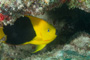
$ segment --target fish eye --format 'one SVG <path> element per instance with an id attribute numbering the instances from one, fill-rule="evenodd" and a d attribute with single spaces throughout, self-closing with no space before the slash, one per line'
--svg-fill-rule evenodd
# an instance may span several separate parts
<path id="1" fill-rule="evenodd" d="M 48 28 L 48 33 L 50 31 Z"/>

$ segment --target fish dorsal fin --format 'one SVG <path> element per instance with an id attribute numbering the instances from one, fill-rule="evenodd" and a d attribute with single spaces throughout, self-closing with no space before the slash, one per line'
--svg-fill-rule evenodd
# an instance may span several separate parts
<path id="1" fill-rule="evenodd" d="M 37 45 L 36 50 L 32 53 L 35 53 L 43 49 L 46 45 L 47 44 L 43 44 L 41 45 Z"/>
<path id="2" fill-rule="evenodd" d="M 35 17 L 31 16 L 27 16 L 31 21 L 33 25 L 38 25 L 42 20 L 42 19 Z"/>

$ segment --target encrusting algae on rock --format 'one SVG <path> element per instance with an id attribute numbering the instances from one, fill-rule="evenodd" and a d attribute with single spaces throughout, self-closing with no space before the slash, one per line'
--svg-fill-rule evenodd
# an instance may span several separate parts
<path id="1" fill-rule="evenodd" d="M 87 23 L 86 24 L 87 18 L 85 17 L 85 20 L 84 19 L 78 20 L 83 17 L 80 17 L 83 14 L 79 15 L 82 12 L 80 11 L 78 12 L 73 10 L 73 12 L 77 14 L 73 14 L 72 11 L 72 10 L 67 11 L 67 8 L 69 7 L 65 6 L 66 4 L 70 7 L 69 8 L 77 8 L 75 9 L 76 11 L 78 7 L 79 9 L 77 10 L 83 10 L 87 12 L 90 12 L 90 8 L 89 6 L 90 0 L 6 0 L 0 0 L 0 23 L 4 24 L 3 25 L 3 26 L 0 25 L 2 32 L 1 30 L 2 34 L 4 33 L 7 37 L 7 39 L 5 39 L 6 37 L 1 38 L 0 42 L 5 42 L 9 44 L 1 43 L 0 46 L 1 50 L 0 48 L 0 54 L 1 60 L 6 60 L 2 58 L 4 58 L 8 56 L 9 58 L 13 58 L 13 60 L 19 60 L 18 58 L 20 58 L 20 60 L 52 60 L 88 60 L 88 59 L 90 60 L 90 51 L 89 53 L 90 48 L 89 43 L 89 34 L 85 33 L 84 33 L 80 35 L 76 38 L 72 40 L 71 43 L 67 43 L 71 41 L 69 41 L 68 41 L 71 36 L 72 39 L 72 35 L 78 31 L 83 31 L 78 29 L 79 28 L 81 28 L 82 29 L 80 26 L 82 25 L 87 27 L 83 28 L 83 30 L 88 30 L 87 28 L 88 26 Z M 44 39 L 44 38 L 42 39 L 39 37 L 42 36 L 51 38 L 49 35 L 48 37 L 47 33 L 42 32 L 46 35 L 44 35 L 41 33 L 39 35 L 39 32 L 43 29 L 39 28 L 41 29 L 35 28 L 34 30 L 32 23 L 31 25 L 28 22 L 32 21 L 31 20 L 21 21 L 22 20 L 26 18 L 25 15 L 29 16 L 33 16 L 42 15 L 46 12 L 49 14 L 47 15 L 45 15 L 51 18 L 49 19 L 48 19 L 45 17 L 43 18 L 46 20 L 52 20 L 50 21 L 54 26 L 53 22 L 53 20 L 55 24 L 57 29 L 59 29 L 60 34 L 59 35 L 60 37 L 53 42 L 55 43 L 56 40 L 58 40 L 56 44 L 57 44 L 56 47 L 55 46 L 56 45 L 51 43 L 51 47 L 48 43 L 50 43 L 49 42 L 46 38 L 45 40 L 43 44 L 44 44 L 44 45 L 40 44 Z M 31 53 L 35 47 L 35 45 L 33 49 L 32 47 L 32 44 L 39 46 L 40 48 L 39 50 L 33 51 L 36 52 L 40 50 L 40 49 L 44 48 L 42 51 L 35 53 L 35 55 Z M 82 24 L 80 25 L 76 24 L 78 21 L 81 22 L 78 24 L 82 23 L 83 20 L 86 23 L 85 24 L 87 25 Z M 48 30 L 45 26 L 46 30 L 42 30 L 45 31 L 47 31 L 49 34 L 51 30 Z M 49 10 L 51 10 L 55 11 L 55 15 L 53 11 L 52 14 L 50 14 L 48 13 L 52 11 Z M 36 37 L 35 39 L 36 39 L 40 42 L 36 42 L 38 41 L 36 40 L 34 40 L 35 35 L 36 36 L 38 35 L 38 38 Z M 46 45 L 44 43 L 47 43 L 49 45 L 46 47 L 45 48 L 43 47 Z M 30 35 L 29 34 L 28 32 L 29 30 L 32 31 Z M 53 41 L 55 39 L 53 38 L 49 40 Z M 31 38 L 26 38 L 30 36 L 33 37 Z M 63 18 L 63 23 L 61 24 L 60 21 L 61 23 Z M 33 43 L 29 42 L 26 41 L 33 41 L 31 42 Z M 62 9 L 62 7 L 66 8 L 64 9 Z M 24 30 L 22 29 L 26 28 L 26 30 Z M 86 13 L 85 13 L 84 17 L 85 16 L 86 16 Z M 63 27 L 61 29 L 60 25 L 61 26 Z M 36 30 L 35 32 L 35 29 L 38 30 L 38 32 Z M 22 31 L 19 33 L 18 32 L 18 31 Z M 21 41 L 20 38 L 20 37 L 22 37 Z M 12 45 L 15 45 L 14 48 Z M 60 47 L 58 49 L 57 46 L 58 46 Z M 58 20 L 58 24 L 57 22 L 56 20 Z M 55 28 L 52 30 L 56 30 Z M 41 42 L 40 39 L 43 40 Z M 63 45 L 62 47 L 61 45 L 62 43 Z M 28 28 L 29 26 L 31 27 L 29 28 Z M 27 31 L 25 32 L 23 32 L 23 31 Z M 55 32 L 54 36 L 56 34 Z M 21 19 L 20 21 L 18 20 Z M 21 25 L 18 24 L 20 23 Z M 51 34 L 53 35 L 52 32 Z M 18 36 L 19 38 L 16 37 Z M 25 41 L 26 43 L 24 44 Z M 60 44 L 59 46 L 58 43 Z M 27 44 L 29 45 L 24 45 Z M 60 8 L 61 6 L 61 10 Z M 47 12 L 48 10 L 49 12 Z M 76 17 L 77 15 L 77 19 Z M 37 26 L 36 24 L 35 26 Z M 60 26 L 58 26 L 59 24 Z M 75 25 L 79 25 L 77 26 Z M 21 28 L 22 30 L 20 30 Z M 37 33 L 36 35 L 36 31 Z M 12 40 L 13 38 L 13 42 Z M 23 45 L 21 44 L 23 43 Z M 9 45 L 10 43 L 11 45 Z M 57 9 L 54 9 L 55 8 Z M 59 11 L 56 11 L 57 10 Z M 42 16 L 41 17 L 42 19 Z M 88 23 L 89 24 L 89 21 Z M 39 44 L 41 45 L 38 45 Z M 22 45 L 22 48 L 21 46 Z M 88 53 L 85 53 L 86 52 Z M 42 53 L 44 54 L 41 54 Z"/>
<path id="2" fill-rule="evenodd" d="M 68 4 L 70 9 L 72 8 L 75 9 L 73 8 L 78 8 L 87 12 L 90 13 L 90 0 L 70 0 Z"/>
<path id="3" fill-rule="evenodd" d="M 18 18 L 25 15 L 30 15 L 35 16 L 44 14 L 45 12 L 50 10 L 56 7 L 58 7 L 62 5 L 64 3 L 63 0 L 6 0 L 8 1 L 4 0 L 0 0 L 0 12 L 2 15 L 3 16 L 4 16 L 3 22 L 5 26 L 6 25 L 10 24 L 10 25 L 14 24 L 14 23 L 16 20 Z"/>
<path id="4" fill-rule="evenodd" d="M 78 8 L 87 12 L 90 12 L 90 6 L 89 8 L 90 2 L 90 0 L 6 0 L 8 1 L 4 0 L 0 0 L 0 19 L 2 15 L 3 18 L 4 16 L 4 18 L 0 20 L 1 21 L 3 21 L 3 24 L 6 25 L 10 24 L 10 25 L 14 24 L 14 23 L 16 20 L 18 18 L 25 15 L 32 15 L 33 16 L 42 15 L 46 12 L 52 10 L 52 9 L 61 7 L 64 3 L 68 3 L 66 4 L 70 7 L 68 8 Z"/>

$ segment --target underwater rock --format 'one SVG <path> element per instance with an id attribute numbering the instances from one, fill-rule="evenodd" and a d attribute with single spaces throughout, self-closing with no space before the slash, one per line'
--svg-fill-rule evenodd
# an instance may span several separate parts
<path id="1" fill-rule="evenodd" d="M 63 9 L 57 9 L 57 8 L 54 10 L 52 12 L 51 11 L 46 14 L 47 15 L 39 15 L 38 14 L 34 15 L 35 16 L 37 15 L 39 16 L 36 17 L 40 17 L 40 18 L 44 19 L 49 22 L 58 29 L 59 32 L 58 39 L 57 39 L 54 41 L 53 41 L 51 45 L 47 45 L 47 47 L 45 48 L 40 52 L 33 54 L 30 52 L 34 51 L 35 47 L 36 46 L 31 45 L 15 46 L 10 46 L 6 44 L 2 43 L 0 43 L 0 60 L 10 59 L 15 60 L 90 60 L 90 44 L 89 46 L 90 41 L 90 37 L 89 33 L 83 32 L 80 31 L 90 31 L 89 28 L 90 24 L 89 22 L 90 20 L 88 19 L 90 15 L 86 16 L 88 14 L 86 13 L 81 13 L 83 12 L 76 10 L 78 9 L 71 11 L 73 10 L 66 11 L 68 10 L 64 7 L 66 6 L 62 6 L 65 8 Z M 17 14 L 17 12 L 13 12 L 16 13 L 9 16 L 11 17 L 14 16 L 13 19 L 17 18 L 18 16 L 18 18 L 23 15 L 22 13 L 18 12 L 19 13 L 21 14 Z M 11 22 L 9 23 L 9 21 L 4 20 L 4 22 L 3 23 L 7 25 L 7 21 L 8 23 L 9 25 L 11 23 L 12 25 L 12 21 L 13 21 L 14 24 L 15 19 L 14 22 L 13 20 L 10 20 Z M 1 26 L 3 26 L 1 22 L 0 25 Z M 33 0 L 31 1 L 35 1 L 37 0 Z M 56 0 L 51 0 L 54 1 Z M 50 12 L 52 13 L 51 15 Z M 3 1 L 5 0 L 1 0 Z M 8 1 L 10 1 L 8 0 L 6 0 Z M 59 0 L 61 1 L 63 0 Z M 30 15 L 32 15 L 31 13 Z M 13 0 L 10 0 L 11 1 Z M 49 3 L 49 0 L 48 1 Z M 69 39 L 70 38 L 72 39 Z"/>
<path id="2" fill-rule="evenodd" d="M 21 60 L 69 60 L 67 59 L 72 60 L 89 60 L 90 58 L 90 50 L 89 52 L 90 45 L 89 47 L 90 43 L 90 35 L 84 32 L 81 32 L 77 33 L 73 36 L 75 37 L 72 41 L 71 42 L 70 44 L 67 44 L 63 46 L 63 47 L 62 49 L 60 45 L 57 46 L 59 47 L 54 48 L 50 53 L 48 50 L 48 52 L 36 55 L 32 55 L 31 57 L 27 57 L 27 58 Z M 78 37 L 76 37 L 74 36 L 76 36 Z"/>
<path id="3" fill-rule="evenodd" d="M 68 4 L 70 9 L 78 8 L 87 12 L 90 13 L 90 0 L 70 0 Z"/>
<path id="4" fill-rule="evenodd" d="M 78 54 L 85 55 L 85 56 L 89 55 L 90 57 L 90 54 L 88 54 L 90 47 L 90 35 L 88 33 L 84 32 L 78 32 L 80 33 L 76 33 L 73 37 L 74 37 L 70 43 L 71 44 L 66 44 L 63 48 L 63 50 L 67 50 L 74 51 L 78 52 Z"/>
<path id="5" fill-rule="evenodd" d="M 32 15 L 33 16 L 42 15 L 46 12 L 52 10 L 52 9 L 62 7 L 60 6 L 64 5 L 64 3 L 68 3 L 66 4 L 70 7 L 68 8 L 78 8 L 87 12 L 90 12 L 90 6 L 89 8 L 90 2 L 90 0 L 18 0 L 20 1 L 16 0 L 6 0 L 8 1 L 4 0 L 0 0 L 0 22 L 3 22 L 4 26 L 5 25 L 11 24 L 10 25 L 14 24 L 14 23 L 16 20 L 18 18 L 25 15 Z"/>
<path id="6" fill-rule="evenodd" d="M 3 21 L 4 25 L 10 24 L 11 26 L 16 20 L 16 19 L 20 17 L 21 16 L 28 15 L 37 16 L 35 15 L 39 15 L 42 14 L 40 15 L 44 14 L 45 11 L 50 10 L 53 8 L 60 6 L 65 2 L 62 0 L 58 1 L 60 0 L 18 0 L 20 1 L 16 0 L 6 0 L 8 1 L 4 0 L 0 0 L 0 13 L 3 15 L 0 15 L 0 18 L 1 20 L 0 21 Z M 1 19 L 2 18 L 3 16 L 3 19 Z"/>

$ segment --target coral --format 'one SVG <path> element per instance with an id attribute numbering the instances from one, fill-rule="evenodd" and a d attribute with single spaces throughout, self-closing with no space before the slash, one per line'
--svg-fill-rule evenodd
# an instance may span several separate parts
<path id="1" fill-rule="evenodd" d="M 3 20 L 4 25 L 8 25 L 8 24 L 12 25 L 16 20 L 18 18 L 21 16 L 28 15 L 33 15 L 34 16 L 42 14 L 46 11 L 58 6 L 62 5 L 62 3 L 66 2 L 63 0 L 58 1 L 60 0 L 18 0 L 20 1 L 16 0 L 6 0 L 8 1 L 4 0 L 0 0 L 0 13 L 2 14 L 2 17 L 1 15 L 2 19 L 0 19 L 2 21 Z M 2 18 L 4 17 L 3 16 L 8 16 L 6 17 Z"/>
<path id="2" fill-rule="evenodd" d="M 75 38 L 70 42 L 72 43 L 68 44 L 63 47 L 64 50 L 76 51 L 80 54 L 83 55 L 87 55 L 88 51 L 89 53 L 90 43 L 90 35 L 88 33 L 82 32 L 78 32 L 80 33 L 76 33 L 74 36 Z M 75 37 L 76 36 L 78 37 Z"/>
<path id="3" fill-rule="evenodd" d="M 68 2 L 69 8 L 78 8 L 85 11 L 90 13 L 90 0 L 70 0 L 69 4 Z"/>
<path id="4" fill-rule="evenodd" d="M 38 15 L 42 14 L 41 15 L 45 13 L 47 11 L 51 10 L 55 8 L 61 7 L 64 3 L 67 3 L 70 9 L 71 8 L 78 8 L 87 12 L 90 12 L 90 6 L 89 8 L 90 2 L 90 0 L 18 0 L 20 1 L 16 0 L 6 0 L 8 1 L 4 0 L 0 0 L 0 14 L 1 18 L 0 16 L 0 22 L 1 20 L 4 24 L 5 25 L 11 24 L 10 25 L 14 24 L 14 23 L 16 20 L 18 18 L 25 15 L 30 15 L 34 16 Z"/>
<path id="5" fill-rule="evenodd" d="M 0 13 L 0 21 L 3 21 L 4 19 L 4 15 Z"/>
<path id="6" fill-rule="evenodd" d="M 35 46 L 31 45 L 14 46 L 8 45 L 0 42 L 0 60 L 32 60 L 90 60 L 90 34 L 85 32 L 79 32 L 80 31 L 85 31 L 89 32 L 90 30 L 89 28 L 90 24 L 89 13 L 88 15 L 84 12 L 80 11 L 83 10 L 87 12 L 90 12 L 90 8 L 89 5 L 90 1 L 88 0 L 6 0 L 0 0 L 0 27 L 2 27 L 4 23 L 4 25 L 6 25 L 10 24 L 10 25 L 14 24 L 14 23 L 16 20 L 18 18 L 25 15 L 30 15 L 38 17 L 44 19 L 48 22 L 49 22 L 53 25 L 59 30 L 59 34 L 57 39 L 50 45 L 49 45 L 46 47 L 41 51 L 37 53 L 33 54 L 30 52 L 33 52 L 35 48 Z M 63 6 L 64 3 L 67 3 L 70 9 L 71 8 L 78 8 L 82 10 L 78 11 L 78 9 L 72 10 L 67 11 L 67 7 L 66 9 L 65 6 Z M 5 39 L 5 37 L 3 37 L 0 41 L 4 41 Z M 57 9 L 53 10 L 55 8 L 58 7 L 56 8 L 60 7 L 61 6 L 61 8 Z M 46 12 L 44 14 L 43 16 L 43 12 Z M 62 7 L 63 7 L 65 9 L 62 9 Z M 52 10 L 54 11 L 50 11 L 48 10 Z M 49 13 L 51 12 L 52 14 Z M 78 30 L 78 33 L 75 32 L 77 32 Z M 73 38 L 72 36 L 73 34 Z M 69 39 L 70 38 L 72 39 Z"/>

